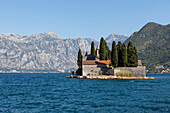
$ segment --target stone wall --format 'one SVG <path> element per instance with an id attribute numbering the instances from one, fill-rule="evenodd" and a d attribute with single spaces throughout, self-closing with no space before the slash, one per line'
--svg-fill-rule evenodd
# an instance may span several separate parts
<path id="1" fill-rule="evenodd" d="M 103 73 L 103 75 L 108 75 L 106 74 L 111 75 L 117 75 L 115 74 L 123 70 L 126 70 L 133 73 L 131 74 L 136 77 L 145 77 L 145 66 L 131 67 L 117 67 L 113 69 L 108 67 L 105 65 L 83 65 L 82 71 L 82 75 L 84 76 L 93 75 L 99 75 L 99 71 L 102 71 Z"/>
<path id="2" fill-rule="evenodd" d="M 83 65 L 82 72 L 83 77 L 84 76 L 91 75 L 99 75 L 99 71 L 102 71 L 104 73 L 102 74 L 107 74 L 106 71 L 107 73 L 110 68 L 106 68 L 108 67 L 105 65 Z"/>
<path id="3" fill-rule="evenodd" d="M 133 76 L 138 77 L 145 77 L 146 76 L 145 73 L 145 66 L 139 66 L 137 67 L 118 67 L 112 70 L 114 70 L 114 74 L 114 75 L 119 72 L 123 70 L 129 70 L 127 71 L 132 72 Z M 113 72 L 113 71 L 109 71 L 112 72 Z"/>

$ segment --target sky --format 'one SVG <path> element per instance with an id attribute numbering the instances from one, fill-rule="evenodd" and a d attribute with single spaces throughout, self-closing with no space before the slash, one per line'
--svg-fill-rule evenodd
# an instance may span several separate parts
<path id="1" fill-rule="evenodd" d="M 89 38 L 99 39 L 102 37 L 106 37 L 112 33 L 121 34 L 129 36 L 134 32 L 137 31 L 148 22 L 155 22 L 163 25 L 170 24 L 170 0 L 0 0 L 0 33 L 14 33 L 22 35 L 29 35 L 42 33 L 47 32 L 53 32 L 57 34 L 63 38 L 76 38 L 74 37 Z"/>

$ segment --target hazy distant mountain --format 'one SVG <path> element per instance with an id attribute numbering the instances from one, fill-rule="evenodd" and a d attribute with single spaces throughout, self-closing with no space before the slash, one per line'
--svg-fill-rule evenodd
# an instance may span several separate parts
<path id="1" fill-rule="evenodd" d="M 108 37 L 107 36 L 105 40 L 106 40 L 109 47 L 111 50 L 112 42 L 115 41 L 116 41 L 117 44 L 119 40 L 120 41 L 123 43 L 128 37 L 129 36 L 117 34 L 112 33 L 114 34 L 110 34 Z"/>
<path id="2" fill-rule="evenodd" d="M 170 24 L 166 25 L 162 25 L 155 23 L 151 22 L 149 23 L 148 23 L 137 32 L 135 32 L 125 41 L 126 45 L 129 41 L 132 41 L 135 46 L 136 44 L 136 46 L 138 50 L 139 55 L 139 59 L 141 59 L 144 65 L 147 66 L 147 69 L 152 72 L 154 71 L 156 66 L 159 65 L 164 65 L 164 67 L 170 67 Z"/>
<path id="3" fill-rule="evenodd" d="M 77 68 L 76 62 L 78 49 L 81 48 L 83 53 L 85 54 L 85 52 L 90 50 L 90 47 L 91 41 L 95 41 L 95 43 L 99 43 L 96 40 L 92 39 L 85 39 L 81 38 L 71 39 L 63 39 L 56 34 L 54 33 L 47 33 L 35 34 L 31 36 L 22 36 L 17 34 L 11 33 L 7 33 L 9 34 L 0 34 L 0 70 L 8 71 L 9 70 L 13 70 L 31 72 L 37 72 L 42 71 L 46 72 L 53 71 L 66 71 L 71 70 Z"/>
<path id="4" fill-rule="evenodd" d="M 129 37 L 125 35 L 116 34 L 112 33 L 114 34 L 110 34 L 105 40 L 109 43 L 113 43 L 111 42 L 116 41 L 116 43 L 119 41 L 123 42 Z"/>
<path id="5" fill-rule="evenodd" d="M 92 41 L 94 41 L 96 46 L 100 43 L 96 40 L 88 38 L 82 38 L 64 39 L 60 37 L 57 34 L 49 32 L 47 33 L 36 34 L 29 36 L 23 36 L 16 34 L 12 33 L 0 34 L 0 70 L 7 71 L 11 71 L 12 69 L 15 73 L 15 71 L 26 72 L 60 72 L 74 70 L 77 68 L 77 53 L 80 47 L 84 55 L 87 50 L 89 54 L 90 52 L 90 46 Z M 107 40 L 108 42 L 112 42 L 112 37 L 108 37 Z M 114 37 L 117 41 L 118 40 L 115 35 Z"/>

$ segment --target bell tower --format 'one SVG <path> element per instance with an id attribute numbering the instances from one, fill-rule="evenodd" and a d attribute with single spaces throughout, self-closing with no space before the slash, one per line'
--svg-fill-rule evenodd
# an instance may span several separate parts
<path id="1" fill-rule="evenodd" d="M 97 57 L 100 58 L 100 53 L 99 55 L 100 47 L 100 42 L 96 49 L 97 51 Z"/>

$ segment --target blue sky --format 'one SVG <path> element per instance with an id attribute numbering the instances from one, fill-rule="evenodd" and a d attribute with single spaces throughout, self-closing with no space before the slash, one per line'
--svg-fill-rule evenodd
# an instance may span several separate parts
<path id="1" fill-rule="evenodd" d="M 29 35 L 37 33 L 48 32 L 53 32 L 64 38 L 72 38 L 76 37 L 89 38 L 93 38 L 98 39 L 101 37 L 107 37 L 109 34 L 114 33 L 123 34 L 129 36 L 134 32 L 137 31 L 148 22 L 154 22 L 165 25 L 170 23 L 170 0 L 109 0 L 0 0 L 0 33 L 15 33 L 23 35 Z"/>

